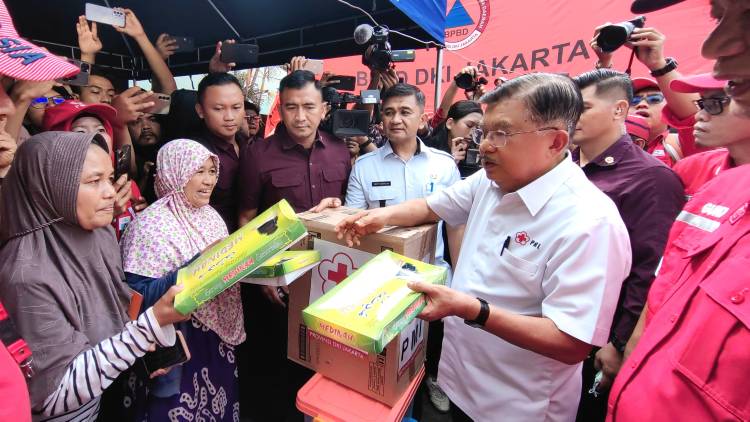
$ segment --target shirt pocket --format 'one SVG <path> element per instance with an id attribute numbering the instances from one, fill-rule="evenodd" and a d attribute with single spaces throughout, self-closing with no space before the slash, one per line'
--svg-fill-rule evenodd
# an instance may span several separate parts
<path id="1" fill-rule="evenodd" d="M 746 277 L 737 276 L 750 267 L 750 259 L 742 257 L 728 259 L 709 277 L 701 283 L 698 293 L 689 306 L 690 318 L 685 320 L 675 329 L 681 337 L 686 338 L 685 342 L 676 342 L 670 354 L 676 369 L 696 390 L 696 394 L 712 399 L 716 404 L 742 420 L 750 420 L 750 396 L 744 388 L 750 375 L 750 354 L 747 349 L 750 344 L 750 283 Z"/>
<path id="2" fill-rule="evenodd" d="M 323 175 L 323 184 L 322 188 L 324 197 L 335 197 L 342 198 L 346 187 L 348 176 L 346 166 L 340 163 L 324 167 L 322 171 Z"/>
<path id="3" fill-rule="evenodd" d="M 368 202 L 368 208 L 376 208 L 384 206 L 394 205 L 394 201 L 396 196 L 395 190 L 389 186 L 381 186 L 373 187 L 369 187 L 367 202 Z"/>
<path id="4" fill-rule="evenodd" d="M 522 308 L 529 306 L 539 298 L 542 294 L 542 288 L 537 276 L 539 269 L 539 265 L 521 258 L 506 249 L 502 253 L 502 256 L 499 251 L 495 257 L 498 263 L 498 272 L 492 275 L 502 282 L 498 287 L 502 289 L 508 297 L 518 298 L 520 304 L 524 304 Z"/>
<path id="5" fill-rule="evenodd" d="M 286 170 L 282 171 L 277 171 L 271 174 L 271 184 L 273 187 L 278 198 L 283 198 L 290 202 L 293 206 L 296 204 L 303 204 L 307 202 L 304 199 L 303 185 L 304 179 L 303 175 L 298 172 Z"/>

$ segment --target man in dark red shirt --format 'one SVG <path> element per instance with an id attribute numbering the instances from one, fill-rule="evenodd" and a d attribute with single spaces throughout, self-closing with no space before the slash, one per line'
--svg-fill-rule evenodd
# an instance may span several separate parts
<path id="1" fill-rule="evenodd" d="M 350 154 L 345 142 L 317 129 L 326 113 L 320 86 L 311 72 L 297 69 L 281 80 L 279 88 L 279 110 L 283 123 L 277 127 L 274 135 L 261 142 L 255 142 L 244 151 L 241 162 L 239 183 L 241 187 L 239 225 L 245 224 L 258 214 L 282 199 L 286 199 L 297 212 L 305 211 L 320 203 L 324 197 L 337 197 L 343 201 L 351 168 Z M 249 343 L 241 353 L 246 365 L 241 365 L 241 391 L 244 399 L 243 408 L 251 409 L 250 417 L 255 420 L 282 420 L 295 417 L 301 418 L 294 406 L 296 393 L 309 376 L 305 369 L 286 359 L 287 313 L 285 304 L 277 288 L 246 285 L 243 289 L 243 304 L 245 308 L 245 324 L 249 339 L 264 339 L 262 348 Z"/>
<path id="2" fill-rule="evenodd" d="M 702 99 L 696 102 L 700 110 L 696 115 L 696 122 L 694 128 L 695 143 L 700 146 L 715 149 L 690 156 L 676 163 L 673 169 L 681 179 L 685 187 L 685 195 L 688 200 L 707 182 L 715 177 L 721 172 L 732 167 L 750 163 L 750 120 L 737 110 L 737 106 L 724 91 L 725 81 L 716 79 L 709 73 L 682 78 L 672 81 L 671 87 L 675 92 L 700 93 Z"/>
<path id="3" fill-rule="evenodd" d="M 573 159 L 578 162 L 589 179 L 613 200 L 629 232 L 633 261 L 630 273 L 623 283 L 610 334 L 610 342 L 584 362 L 584 392 L 579 410 L 579 420 L 603 420 L 606 415 L 606 397 L 596 398 L 586 393 L 591 386 L 597 369 L 602 372 L 601 390 L 605 390 L 613 381 L 621 363 L 623 350 L 638 320 L 671 226 L 684 203 L 682 188 L 679 178 L 667 167 L 635 144 L 625 130 L 628 106 L 633 96 L 630 79 L 626 74 L 606 69 L 597 69 L 573 78 L 581 90 L 584 102 L 584 110 L 578 123 L 572 142 L 580 147 L 573 154 Z"/>
<path id="4" fill-rule="evenodd" d="M 238 191 L 236 180 L 239 167 L 240 154 L 244 144 L 237 141 L 237 134 L 245 116 L 244 103 L 244 95 L 240 83 L 233 75 L 226 73 L 209 73 L 199 84 L 196 111 L 204 123 L 204 130 L 198 141 L 219 157 L 220 165 L 218 182 L 211 196 L 210 205 L 215 208 L 225 222 L 230 233 L 237 229 Z"/>

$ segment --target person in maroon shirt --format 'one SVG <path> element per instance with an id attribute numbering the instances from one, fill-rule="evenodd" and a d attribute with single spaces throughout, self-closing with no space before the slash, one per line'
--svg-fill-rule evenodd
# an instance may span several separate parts
<path id="1" fill-rule="evenodd" d="M 226 73 L 210 73 L 200 82 L 198 90 L 198 103 L 195 107 L 198 115 L 204 122 L 204 131 L 197 141 L 219 157 L 220 167 L 218 182 L 211 196 L 210 205 L 215 208 L 225 222 L 230 233 L 237 229 L 238 191 L 236 180 L 239 167 L 240 156 L 244 143 L 238 142 L 237 138 L 242 122 L 245 117 L 244 102 L 244 94 L 240 83 L 233 75 Z"/>
<path id="2" fill-rule="evenodd" d="M 584 110 L 576 128 L 572 142 L 579 147 L 573 154 L 573 159 L 580 164 L 587 177 L 614 201 L 630 234 L 633 261 L 630 273 L 623 283 L 610 334 L 610 342 L 584 362 L 583 396 L 579 410 L 579 419 L 589 421 L 604 420 L 606 413 L 606 394 L 599 398 L 587 394 L 597 370 L 602 372 L 600 391 L 609 388 L 621 364 L 623 350 L 638 320 L 666 242 L 670 227 L 684 204 L 682 184 L 672 170 L 636 145 L 626 132 L 625 125 L 628 109 L 633 93 L 630 79 L 626 74 L 606 69 L 597 69 L 573 78 L 581 90 L 584 102 Z"/>
<path id="3" fill-rule="evenodd" d="M 240 226 L 245 224 L 258 214 L 282 199 L 286 199 L 297 212 L 305 211 L 313 207 L 326 197 L 337 197 L 343 201 L 351 168 L 350 155 L 345 142 L 317 129 L 326 113 L 320 86 L 311 71 L 295 70 L 281 80 L 279 90 L 279 110 L 283 124 L 277 127 L 274 135 L 261 142 L 255 142 L 243 151 L 239 174 L 240 194 Z M 246 331 L 249 339 L 263 339 L 263 346 L 259 347 L 246 342 L 239 352 L 241 403 L 243 418 L 248 416 L 254 420 L 302 420 L 302 414 L 296 411 L 295 402 L 296 393 L 313 373 L 286 359 L 287 339 L 287 308 L 277 287 L 243 285 L 243 299 Z"/>

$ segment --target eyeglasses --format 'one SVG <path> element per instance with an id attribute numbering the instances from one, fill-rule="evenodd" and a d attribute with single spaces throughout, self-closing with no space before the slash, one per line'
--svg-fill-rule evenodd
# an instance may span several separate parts
<path id="1" fill-rule="evenodd" d="M 727 96 L 723 96 L 721 97 L 717 97 L 705 98 L 693 101 L 700 110 L 703 110 L 710 114 L 715 116 L 722 114 L 724 110 L 724 106 L 728 105 L 731 101 L 731 98 Z"/>
<path id="2" fill-rule="evenodd" d="M 510 137 L 521 134 L 533 133 L 550 130 L 559 130 L 559 128 L 553 127 L 546 127 L 532 130 L 507 133 L 501 130 L 486 131 L 480 127 L 474 127 L 471 132 L 472 142 L 478 145 L 485 137 L 493 146 L 500 147 L 505 147 L 507 144 Z"/>
<path id="3" fill-rule="evenodd" d="M 245 119 L 249 122 L 257 121 L 260 120 L 260 116 L 258 115 L 255 115 L 251 116 L 246 116 Z"/>
<path id="4" fill-rule="evenodd" d="M 664 95 L 660 93 L 650 94 L 651 95 L 641 96 L 643 95 L 634 96 L 630 103 L 631 106 L 635 106 L 642 102 L 645 99 L 649 105 L 653 105 L 661 103 L 664 99 Z"/>
<path id="5" fill-rule="evenodd" d="M 32 100 L 31 107 L 36 109 L 40 109 L 58 105 L 63 103 L 67 99 L 62 96 L 54 96 L 52 97 L 39 97 Z"/>

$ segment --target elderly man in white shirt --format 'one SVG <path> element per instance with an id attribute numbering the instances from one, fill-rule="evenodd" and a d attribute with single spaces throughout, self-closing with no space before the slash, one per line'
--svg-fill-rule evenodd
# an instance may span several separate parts
<path id="1" fill-rule="evenodd" d="M 419 317 L 430 320 L 445 318 L 445 332 L 438 381 L 452 401 L 453 420 L 574 421 L 581 389 L 581 364 L 593 346 L 605 345 L 622 282 L 629 273 L 632 258 L 628 234 L 613 202 L 594 186 L 570 158 L 567 145 L 583 107 L 580 93 L 571 79 L 561 75 L 538 73 L 515 78 L 482 97 L 487 108 L 482 126 L 484 135 L 480 148 L 484 170 L 426 199 L 413 200 L 395 206 L 364 211 L 341 222 L 336 230 L 352 244 L 386 225 L 410 226 L 443 219 L 448 225 L 467 225 L 451 287 L 411 283 L 411 289 L 427 294 L 428 305 Z"/>

